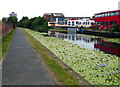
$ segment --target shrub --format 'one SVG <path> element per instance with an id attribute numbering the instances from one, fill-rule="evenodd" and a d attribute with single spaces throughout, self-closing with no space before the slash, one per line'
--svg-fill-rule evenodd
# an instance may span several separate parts
<path id="1" fill-rule="evenodd" d="M 43 32 L 47 33 L 49 29 L 48 26 L 44 25 L 41 25 L 36 27 L 33 29 L 39 32 Z"/>
<path id="2" fill-rule="evenodd" d="M 111 31 L 114 32 L 120 32 L 120 25 L 116 24 L 114 24 L 113 26 L 112 24 L 112 28 Z"/>

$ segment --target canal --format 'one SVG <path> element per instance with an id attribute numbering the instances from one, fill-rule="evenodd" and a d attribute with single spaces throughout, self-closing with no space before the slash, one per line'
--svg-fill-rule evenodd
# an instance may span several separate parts
<path id="1" fill-rule="evenodd" d="M 107 42 L 105 41 L 101 38 L 96 38 L 84 36 L 85 35 L 81 36 L 76 34 L 75 35 L 67 34 L 60 33 L 56 33 L 55 32 L 54 37 L 59 38 L 61 38 L 74 44 L 76 44 L 80 46 L 82 48 L 93 49 L 98 51 L 102 51 L 108 54 L 116 55 L 116 56 L 120 57 L 120 44 L 111 42 Z"/>

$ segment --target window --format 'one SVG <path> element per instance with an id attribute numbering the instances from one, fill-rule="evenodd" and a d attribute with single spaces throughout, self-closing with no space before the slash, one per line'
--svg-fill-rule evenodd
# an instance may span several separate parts
<path id="1" fill-rule="evenodd" d="M 110 13 L 108 13 L 108 16 L 110 16 Z"/>
<path id="2" fill-rule="evenodd" d="M 97 15 L 94 16 L 97 17 Z"/>
<path id="3" fill-rule="evenodd" d="M 116 10 L 115 15 L 120 15 L 118 10 L 117 12 Z"/>
<path id="4" fill-rule="evenodd" d="M 101 17 L 104 17 L 104 14 L 102 12 Z"/>
<path id="5" fill-rule="evenodd" d="M 108 16 L 108 13 L 105 13 L 105 17 Z"/>
<path id="6" fill-rule="evenodd" d="M 100 14 L 100 17 L 102 17 L 102 14 Z"/>
<path id="7" fill-rule="evenodd" d="M 56 24 L 54 23 L 48 23 L 51 24 Z"/>
<path id="8" fill-rule="evenodd" d="M 118 24 L 117 23 L 117 21 L 110 21 L 110 25 Z"/>
<path id="9" fill-rule="evenodd" d="M 81 22 L 78 22 L 79 25 L 81 25 Z"/>
<path id="10" fill-rule="evenodd" d="M 78 21 L 76 21 L 76 24 L 78 24 Z"/>
<path id="11" fill-rule="evenodd" d="M 88 26 L 90 24 L 88 21 Z"/>
<path id="12" fill-rule="evenodd" d="M 98 17 L 100 17 L 100 14 L 98 14 Z"/>
<path id="13" fill-rule="evenodd" d="M 109 21 L 106 21 L 105 24 L 107 27 L 109 25 Z M 106 29 L 107 29 L 107 28 L 106 27 Z"/>
<path id="14" fill-rule="evenodd" d="M 104 25 L 104 22 L 100 22 L 101 25 Z"/>
<path id="15" fill-rule="evenodd" d="M 101 14 L 99 14 L 99 17 L 101 17 Z"/>
<path id="16" fill-rule="evenodd" d="M 97 22 L 93 23 L 96 25 L 97 25 Z"/>
<path id="17" fill-rule="evenodd" d="M 91 21 L 91 25 L 94 25 L 93 21 L 92 23 Z M 95 24 L 96 26 L 96 23 Z"/>
<path id="18" fill-rule="evenodd" d="M 68 25 L 70 25 L 70 22 L 68 22 Z"/>
<path id="19" fill-rule="evenodd" d="M 105 17 L 105 13 L 103 13 L 103 17 Z"/>
<path id="20" fill-rule="evenodd" d="M 114 16 L 115 14 L 115 12 L 111 12 L 111 14 L 109 15 Z"/>
<path id="21" fill-rule="evenodd" d="M 61 22 L 62 26 L 64 23 L 65 22 Z"/>
<path id="22" fill-rule="evenodd" d="M 100 25 L 100 22 L 97 22 L 97 25 Z"/>
<path id="23" fill-rule="evenodd" d="M 117 10 L 116 15 L 120 15 L 120 12 L 118 11 Z"/>
<path id="24" fill-rule="evenodd" d="M 67 21 L 65 21 L 65 24 L 67 24 Z"/>
<path id="25" fill-rule="evenodd" d="M 102 21 L 100 22 L 96 22 L 97 25 L 102 25 L 106 24 Z"/>
<path id="26" fill-rule="evenodd" d="M 101 17 L 101 14 L 96 14 L 95 17 Z"/>
<path id="27" fill-rule="evenodd" d="M 95 22 L 95 25 L 97 25 L 97 22 Z"/>
<path id="28" fill-rule="evenodd" d="M 95 17 L 98 17 L 98 15 L 95 15 Z"/>
<path id="29" fill-rule="evenodd" d="M 98 14 L 97 17 L 99 17 Z"/>
<path id="30" fill-rule="evenodd" d="M 72 26 L 74 26 L 74 20 L 72 23 Z"/>
<path id="31" fill-rule="evenodd" d="M 85 25 L 85 22 L 83 22 L 83 25 Z"/>

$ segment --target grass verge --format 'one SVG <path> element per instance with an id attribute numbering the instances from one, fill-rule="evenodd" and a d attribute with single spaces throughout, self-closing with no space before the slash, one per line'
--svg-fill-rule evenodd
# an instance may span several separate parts
<path id="1" fill-rule="evenodd" d="M 25 34 L 29 41 L 32 45 L 39 53 L 39 54 L 41 57 L 42 59 L 43 57 L 44 62 L 49 68 L 52 73 L 57 80 L 58 83 L 61 83 L 57 85 L 64 85 L 62 86 L 69 85 L 80 85 L 77 81 L 77 79 L 73 78 L 66 70 L 62 68 L 62 66 L 58 63 L 56 61 L 53 57 L 49 56 L 48 52 L 46 50 L 41 44 L 41 43 L 38 42 L 30 35 L 24 30 L 23 29 L 24 34 Z"/>
<path id="2" fill-rule="evenodd" d="M 1 53 L 0 60 L 1 62 L 2 60 L 2 59 L 4 56 L 7 50 L 11 39 L 14 34 L 14 33 L 16 30 L 17 29 L 13 29 L 9 34 L 2 38 L 2 40 L 0 40 L 0 46 L 1 50 L 0 51 L 3 51 L 1 52 L 0 53 Z"/>

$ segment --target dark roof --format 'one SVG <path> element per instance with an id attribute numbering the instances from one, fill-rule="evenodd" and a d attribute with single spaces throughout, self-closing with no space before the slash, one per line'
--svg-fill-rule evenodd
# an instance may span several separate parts
<path id="1" fill-rule="evenodd" d="M 64 16 L 63 13 L 53 13 L 53 16 Z"/>
<path id="2" fill-rule="evenodd" d="M 64 14 L 62 13 L 46 13 L 43 15 L 53 15 L 54 17 L 57 16 L 64 17 Z"/>

